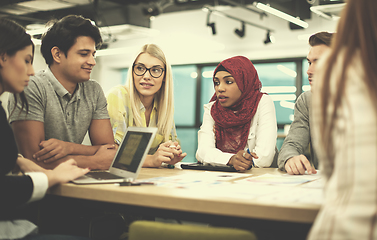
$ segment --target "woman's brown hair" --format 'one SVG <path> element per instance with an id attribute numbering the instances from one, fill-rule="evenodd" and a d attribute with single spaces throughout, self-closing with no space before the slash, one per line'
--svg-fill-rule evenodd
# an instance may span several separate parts
<path id="1" fill-rule="evenodd" d="M 346 72 L 357 52 L 360 54 L 364 73 L 364 78 L 362 79 L 368 87 L 368 93 L 374 105 L 376 115 L 377 113 L 377 23 L 377 0 L 349 0 L 344 9 L 338 24 L 337 32 L 331 46 L 332 51 L 323 66 L 324 73 L 320 90 L 318 89 L 321 100 L 320 110 L 322 116 L 319 120 L 320 133 L 322 143 L 325 148 L 325 152 L 331 162 L 334 156 L 332 130 L 336 121 L 336 110 L 340 105 L 345 91 L 346 79 Z M 337 75 L 335 81 L 336 89 L 330 89 L 330 86 L 335 83 L 330 83 L 331 74 L 338 59 L 340 53 L 344 54 L 340 63 L 342 68 L 339 75 Z M 333 106 L 332 111 L 328 112 L 328 106 Z"/>
<path id="2" fill-rule="evenodd" d="M 34 45 L 29 34 L 26 33 L 24 27 L 13 21 L 9 19 L 4 18 L 0 18 L 0 57 L 4 54 L 11 56 L 15 55 L 18 51 L 23 49 L 26 47 L 31 45 L 34 53 Z M 28 106 L 25 94 L 22 92 L 18 94 L 13 94 L 16 102 L 15 107 L 17 104 L 17 100 L 20 99 L 23 109 L 26 105 L 26 111 L 28 110 Z M 0 84 L 3 85 L 3 80 L 0 75 Z"/>

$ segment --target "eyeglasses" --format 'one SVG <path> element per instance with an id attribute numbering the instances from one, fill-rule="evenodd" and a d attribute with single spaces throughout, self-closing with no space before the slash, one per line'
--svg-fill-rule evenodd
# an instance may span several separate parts
<path id="1" fill-rule="evenodd" d="M 148 70 L 152 77 L 157 78 L 161 76 L 165 70 L 163 68 L 156 66 L 155 66 L 151 68 L 147 68 L 143 65 L 139 64 L 134 64 L 133 67 L 133 71 L 137 76 L 141 76 L 145 74 Z"/>

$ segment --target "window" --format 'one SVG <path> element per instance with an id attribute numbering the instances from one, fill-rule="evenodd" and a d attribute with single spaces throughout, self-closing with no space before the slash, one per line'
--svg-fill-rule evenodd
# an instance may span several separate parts
<path id="1" fill-rule="evenodd" d="M 277 121 L 278 125 L 286 124 L 290 124 L 293 119 L 293 115 L 294 103 L 296 99 L 296 94 L 295 96 L 296 88 L 296 64 L 293 62 L 283 62 L 279 63 L 258 63 L 254 65 L 257 70 L 259 78 L 262 83 L 262 92 L 265 92 L 269 94 L 274 102 L 276 114 Z"/>
<path id="2" fill-rule="evenodd" d="M 305 58 L 302 62 L 302 80 L 303 78 L 302 85 L 302 90 L 303 92 L 307 91 L 311 89 L 308 78 L 307 73 L 308 67 L 309 67 L 308 63 L 306 59 Z"/>
<path id="3" fill-rule="evenodd" d="M 213 78 L 213 73 L 216 67 L 217 66 L 207 66 L 202 68 L 201 75 L 201 80 L 202 78 L 201 85 L 201 102 L 200 107 L 201 105 L 200 112 L 200 121 L 202 122 L 204 111 L 203 105 L 209 103 L 209 102 L 211 98 L 214 94 L 215 93 L 214 89 Z"/>
<path id="4" fill-rule="evenodd" d="M 196 78 L 197 80 L 196 71 L 196 66 L 192 65 L 188 65 L 184 66 L 172 66 L 173 73 L 174 89 L 174 100 L 175 110 L 174 119 L 177 126 L 195 127 L 195 114 L 196 84 Z"/>
<path id="5" fill-rule="evenodd" d="M 173 73 L 174 89 L 174 106 L 175 104 L 174 118 L 177 130 L 177 135 L 180 140 L 180 144 L 183 152 L 187 152 L 187 156 L 183 160 L 183 162 L 196 162 L 195 155 L 197 147 L 197 133 L 198 129 L 195 125 L 196 109 L 196 99 L 197 77 L 197 69 L 195 65 L 187 65 L 183 66 L 172 66 Z"/>

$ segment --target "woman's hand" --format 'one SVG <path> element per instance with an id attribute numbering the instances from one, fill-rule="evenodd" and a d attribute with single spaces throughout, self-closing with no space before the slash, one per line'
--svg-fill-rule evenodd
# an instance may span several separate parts
<path id="1" fill-rule="evenodd" d="M 258 158 L 258 156 L 254 153 L 253 152 L 250 154 L 243 150 L 241 150 L 231 157 L 228 163 L 228 165 L 232 165 L 236 170 L 241 171 L 245 171 L 249 169 L 253 162 L 253 158 Z"/>
<path id="2" fill-rule="evenodd" d="M 181 147 L 178 142 L 173 142 L 169 147 L 176 150 L 175 152 L 174 150 L 174 158 L 169 162 L 164 162 L 171 165 L 173 165 L 179 162 L 186 156 L 187 156 L 187 153 L 182 153 Z"/>
<path id="3" fill-rule="evenodd" d="M 17 164 L 20 168 L 20 169 L 23 173 L 28 172 L 45 172 L 48 171 L 37 164 L 33 161 L 28 159 L 21 156 L 20 155 L 17 159 Z"/>
<path id="4" fill-rule="evenodd" d="M 89 172 L 91 170 L 87 168 L 85 169 L 78 167 L 76 161 L 72 159 L 70 159 L 60 164 L 52 170 L 48 170 L 41 167 L 34 162 L 28 159 L 22 157 L 18 157 L 17 162 L 22 172 L 42 172 L 46 174 L 48 178 L 49 186 L 50 187 L 57 184 L 64 183 L 68 182 L 77 178 Z"/>
<path id="5" fill-rule="evenodd" d="M 53 186 L 54 185 L 68 182 L 73 180 L 89 172 L 91 170 L 88 168 L 79 168 L 77 165 L 76 161 L 74 159 L 70 159 L 60 164 L 52 170 L 46 170 L 45 174 L 47 175 L 49 183 L 49 187 Z"/>
<path id="6" fill-rule="evenodd" d="M 143 167 L 160 167 L 162 163 L 165 163 L 173 165 L 178 162 L 182 160 L 187 154 L 182 152 L 181 148 L 178 142 L 173 142 L 169 140 L 169 141 L 166 142 L 161 144 L 160 145 L 156 152 L 152 155 L 148 155 L 147 158 L 144 163 Z"/>

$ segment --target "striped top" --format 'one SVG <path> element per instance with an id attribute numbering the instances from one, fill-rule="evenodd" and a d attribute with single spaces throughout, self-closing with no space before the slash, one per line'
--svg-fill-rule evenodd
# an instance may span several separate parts
<path id="1" fill-rule="evenodd" d="M 335 157 L 332 165 L 325 154 L 319 138 L 320 130 L 317 122 L 321 117 L 319 93 L 314 86 L 313 91 L 313 137 L 316 151 L 319 155 L 320 167 L 326 180 L 324 193 L 325 197 L 323 205 L 316 219 L 309 236 L 309 240 L 344 239 L 377 239 L 377 122 L 376 112 L 368 93 L 368 86 L 362 81 L 364 74 L 360 57 L 356 54 L 346 72 L 345 91 L 342 97 L 340 107 L 336 110 L 337 118 L 333 130 L 333 144 L 335 151 Z M 339 76 L 341 73 L 342 53 L 331 71 L 330 85 L 331 93 L 338 87 L 333 76 Z M 318 80 L 315 84 L 321 85 L 321 78 L 322 72 L 317 72 Z M 326 110 L 333 109 L 330 104 Z M 322 69 L 318 65 L 316 69 Z"/>

